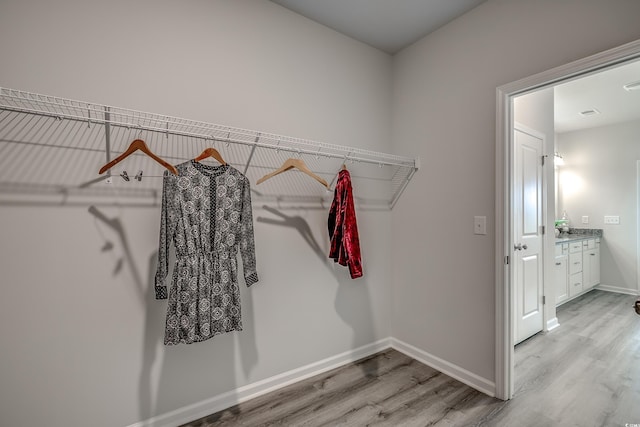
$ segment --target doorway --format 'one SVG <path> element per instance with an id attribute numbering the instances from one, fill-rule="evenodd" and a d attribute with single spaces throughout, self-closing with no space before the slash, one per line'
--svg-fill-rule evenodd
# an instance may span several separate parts
<path id="1" fill-rule="evenodd" d="M 513 262 L 515 241 L 514 231 L 514 190 L 514 171 L 513 140 L 514 118 L 513 106 L 515 97 L 595 73 L 640 59 L 640 41 L 636 41 L 608 51 L 497 88 L 496 189 L 496 397 L 507 400 L 513 396 L 514 386 L 514 286 L 513 282 L 514 272 Z M 545 271 L 551 271 L 551 257 L 546 257 L 543 261 Z M 546 147 L 543 155 L 553 159 L 553 148 Z M 553 233 L 546 233 L 545 245 L 549 246 L 553 240 Z M 552 229 L 551 225 L 547 222 L 546 226 Z"/>

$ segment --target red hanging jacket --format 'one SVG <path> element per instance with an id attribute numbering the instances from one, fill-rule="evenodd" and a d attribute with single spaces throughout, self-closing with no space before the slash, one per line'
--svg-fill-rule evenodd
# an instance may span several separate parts
<path id="1" fill-rule="evenodd" d="M 358 232 L 353 198 L 350 174 L 345 168 L 339 172 L 337 181 L 334 192 L 334 199 L 330 209 L 328 221 L 328 228 L 331 244 L 329 257 L 341 265 L 348 266 L 352 280 L 363 275 Z"/>

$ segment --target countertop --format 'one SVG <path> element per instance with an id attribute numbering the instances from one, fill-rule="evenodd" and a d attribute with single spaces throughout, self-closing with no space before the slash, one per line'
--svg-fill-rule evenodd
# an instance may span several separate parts
<path id="1" fill-rule="evenodd" d="M 557 237 L 555 239 L 555 243 L 558 244 L 565 243 L 593 238 L 602 238 L 603 234 L 602 229 L 570 229 L 569 233 L 562 233 Z"/>

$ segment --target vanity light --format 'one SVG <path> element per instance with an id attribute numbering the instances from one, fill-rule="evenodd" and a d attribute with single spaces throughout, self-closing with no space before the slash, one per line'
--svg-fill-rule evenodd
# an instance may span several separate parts
<path id="1" fill-rule="evenodd" d="M 635 81 L 637 82 L 632 82 L 624 85 L 623 88 L 627 91 L 629 91 L 640 90 L 640 81 Z"/>
<path id="2" fill-rule="evenodd" d="M 554 165 L 557 166 L 562 166 L 564 165 L 564 161 L 562 156 L 557 152 L 555 152 L 554 155 Z"/>

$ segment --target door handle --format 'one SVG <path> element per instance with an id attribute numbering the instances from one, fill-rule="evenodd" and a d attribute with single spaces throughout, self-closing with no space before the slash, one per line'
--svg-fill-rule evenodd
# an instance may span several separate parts
<path id="1" fill-rule="evenodd" d="M 525 244 L 523 245 L 519 243 L 515 245 L 514 246 L 514 250 L 524 250 L 528 249 L 528 246 Z"/>

